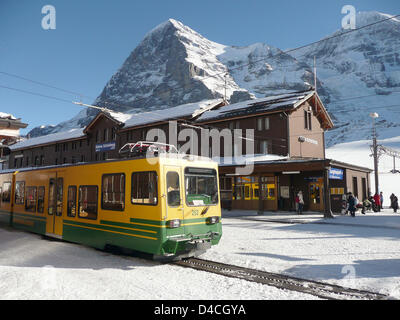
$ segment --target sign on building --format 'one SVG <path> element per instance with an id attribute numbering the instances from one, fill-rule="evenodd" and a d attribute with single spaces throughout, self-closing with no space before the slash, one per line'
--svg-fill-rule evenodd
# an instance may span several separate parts
<path id="1" fill-rule="evenodd" d="M 331 168 L 329 171 L 329 179 L 343 180 L 343 169 L 335 168 Z"/>
<path id="2" fill-rule="evenodd" d="M 96 152 L 101 152 L 106 151 L 115 150 L 116 146 L 116 145 L 115 141 L 111 142 L 99 144 L 96 144 L 95 149 Z"/>

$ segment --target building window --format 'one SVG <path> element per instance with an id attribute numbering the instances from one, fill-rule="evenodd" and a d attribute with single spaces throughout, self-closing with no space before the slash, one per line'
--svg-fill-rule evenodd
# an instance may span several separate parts
<path id="1" fill-rule="evenodd" d="M 131 201 L 133 204 L 148 205 L 157 205 L 158 201 L 158 191 L 157 182 L 158 178 L 156 172 L 133 172 L 132 175 Z"/>
<path id="2" fill-rule="evenodd" d="M 121 173 L 116 174 L 107 174 L 103 175 L 102 180 L 102 209 L 108 210 L 123 211 L 125 202 L 125 174 Z"/>
<path id="3" fill-rule="evenodd" d="M 71 217 L 75 217 L 76 215 L 76 205 L 77 191 L 77 187 L 75 186 L 69 186 L 68 189 L 67 211 L 67 216 Z"/>
<path id="4" fill-rule="evenodd" d="M 262 141 L 260 141 L 260 153 L 262 154 L 266 154 L 270 153 L 268 151 L 268 141 L 264 140 Z"/>
<path id="5" fill-rule="evenodd" d="M 40 158 L 40 165 L 44 165 L 44 155 L 41 155 Z"/>
<path id="6" fill-rule="evenodd" d="M 15 189 L 15 204 L 24 204 L 24 200 L 25 186 L 25 182 L 23 181 L 18 181 L 20 182 L 16 182 Z"/>
<path id="7" fill-rule="evenodd" d="M 257 121 L 257 130 L 260 131 L 265 130 L 269 130 L 269 117 L 266 117 L 262 118 L 258 118 Z"/>
<path id="8" fill-rule="evenodd" d="M 4 181 L 2 191 L 3 189 L 2 196 L 2 202 L 10 202 L 11 196 L 11 182 L 5 182 Z"/>
<path id="9" fill-rule="evenodd" d="M 141 130 L 141 140 L 146 140 L 147 131 L 148 130 L 145 129 Z M 132 140 L 132 137 L 131 138 Z"/>
<path id="10" fill-rule="evenodd" d="M 80 218 L 96 220 L 97 218 L 97 214 L 98 192 L 98 187 L 96 186 L 80 186 L 79 189 L 79 199 L 78 206 L 79 208 L 78 215 Z"/>
<path id="11" fill-rule="evenodd" d="M 109 137 L 108 136 L 108 128 L 105 128 L 104 130 L 104 134 L 103 139 L 104 137 L 103 141 L 105 142 L 108 141 Z"/>
<path id="12" fill-rule="evenodd" d="M 37 187 L 32 187 L 30 186 L 25 189 L 27 189 L 26 193 L 25 210 L 25 211 L 32 212 L 36 212 L 36 205 L 37 191 Z"/>
<path id="13" fill-rule="evenodd" d="M 308 111 L 304 110 L 304 117 L 305 129 L 310 130 L 312 130 L 311 119 L 312 121 L 312 113 Z"/>
<path id="14" fill-rule="evenodd" d="M 111 130 L 111 140 L 116 140 L 116 128 L 112 127 Z"/>
<path id="15" fill-rule="evenodd" d="M 100 142 L 100 132 L 98 129 L 96 132 L 96 142 Z"/>

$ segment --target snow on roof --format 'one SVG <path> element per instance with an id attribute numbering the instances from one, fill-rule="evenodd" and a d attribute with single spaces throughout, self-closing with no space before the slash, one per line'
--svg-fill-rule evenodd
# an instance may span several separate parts
<path id="1" fill-rule="evenodd" d="M 0 119 L 4 119 L 17 120 L 17 118 L 16 118 L 11 114 L 6 113 L 2 112 L 0 112 Z"/>
<path id="2" fill-rule="evenodd" d="M 304 99 L 314 91 L 310 90 L 310 91 L 301 92 L 297 93 L 283 94 L 266 97 L 253 100 L 249 100 L 242 102 L 240 102 L 222 107 L 217 110 L 211 110 L 204 113 L 199 117 L 198 121 L 203 121 L 213 119 L 218 119 L 225 118 L 242 115 L 250 113 L 258 113 L 267 111 L 271 111 L 287 107 L 294 107 L 296 104 Z"/>
<path id="3" fill-rule="evenodd" d="M 157 110 L 148 112 L 125 115 L 127 116 L 124 122 L 125 124 L 124 128 L 142 125 L 161 121 L 165 121 L 169 119 L 178 119 L 182 117 L 195 117 L 207 111 L 211 110 L 224 101 L 221 99 L 215 99 L 211 100 L 205 100 L 198 102 L 181 105 L 174 107 L 161 110 Z"/>
<path id="4" fill-rule="evenodd" d="M 45 144 L 52 142 L 61 141 L 77 138 L 84 137 L 85 135 L 83 132 L 83 128 L 77 128 L 66 131 L 55 133 L 43 136 L 27 139 L 19 142 L 11 146 L 10 147 L 11 150 L 15 150 L 28 147 Z"/>
<path id="5" fill-rule="evenodd" d="M 244 155 L 232 157 L 213 157 L 212 159 L 217 162 L 221 166 L 239 165 L 243 165 L 261 162 L 266 161 L 270 161 L 287 160 L 289 156 L 284 156 L 272 154 L 251 154 L 247 155 Z"/>

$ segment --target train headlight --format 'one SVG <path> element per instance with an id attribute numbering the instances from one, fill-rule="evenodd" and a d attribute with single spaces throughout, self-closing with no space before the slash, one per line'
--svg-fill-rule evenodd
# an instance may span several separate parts
<path id="1" fill-rule="evenodd" d="M 177 219 L 173 219 L 175 220 L 169 220 L 167 223 L 167 227 L 170 228 L 177 228 L 181 226 L 181 220 Z"/>
<path id="2" fill-rule="evenodd" d="M 219 222 L 220 221 L 220 217 L 218 216 L 211 216 L 213 217 L 209 217 L 206 219 L 206 223 L 209 224 L 215 224 Z"/>

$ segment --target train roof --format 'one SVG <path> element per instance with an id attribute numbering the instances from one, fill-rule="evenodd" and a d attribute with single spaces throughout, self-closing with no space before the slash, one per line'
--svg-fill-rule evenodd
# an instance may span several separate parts
<path id="1" fill-rule="evenodd" d="M 166 165 L 178 165 L 177 161 L 184 161 L 193 165 L 204 165 L 209 166 L 211 165 L 217 167 L 218 163 L 210 158 L 198 156 L 182 154 L 162 154 L 152 157 L 134 157 L 118 159 L 111 159 L 102 161 L 94 162 L 80 162 L 73 164 L 70 163 L 57 165 L 35 167 L 31 167 L 19 168 L 0 170 L 0 174 L 7 174 L 17 172 L 21 172 L 34 171 L 54 169 L 71 167 L 87 165 L 96 165 L 101 164 L 121 162 L 130 161 L 135 161 L 147 159 L 154 165 L 153 161 Z"/>

